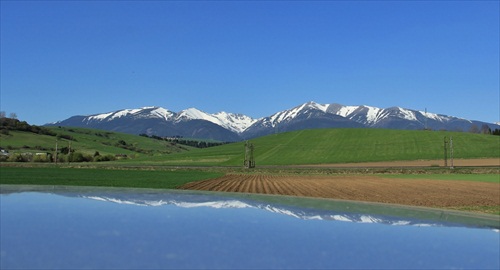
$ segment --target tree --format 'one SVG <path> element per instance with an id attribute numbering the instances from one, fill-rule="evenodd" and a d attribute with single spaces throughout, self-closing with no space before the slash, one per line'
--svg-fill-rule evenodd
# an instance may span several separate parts
<path id="1" fill-rule="evenodd" d="M 0 111 L 0 118 L 6 118 L 6 112 L 4 111 Z"/>
<path id="2" fill-rule="evenodd" d="M 484 124 L 481 127 L 481 133 L 484 134 L 491 134 L 491 130 L 488 125 Z"/>
<path id="3" fill-rule="evenodd" d="M 61 154 L 69 154 L 70 150 L 68 147 L 61 147 L 59 151 L 60 151 Z"/>
<path id="4" fill-rule="evenodd" d="M 472 124 L 469 130 L 470 133 L 479 133 L 480 130 L 479 129 L 477 125 L 473 124 Z"/>
<path id="5" fill-rule="evenodd" d="M 9 118 L 16 119 L 17 119 L 17 114 L 15 113 L 10 113 L 9 116 Z"/>

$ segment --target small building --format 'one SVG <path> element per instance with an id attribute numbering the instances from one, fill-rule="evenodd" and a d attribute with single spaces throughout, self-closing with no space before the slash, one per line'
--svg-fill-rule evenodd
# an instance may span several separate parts
<path id="1" fill-rule="evenodd" d="M 3 156 L 10 156 L 10 154 L 7 150 L 3 149 L 0 148 L 0 155 Z"/>

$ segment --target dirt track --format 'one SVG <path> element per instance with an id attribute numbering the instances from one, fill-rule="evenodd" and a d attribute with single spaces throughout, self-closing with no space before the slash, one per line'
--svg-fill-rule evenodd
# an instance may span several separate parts
<path id="1" fill-rule="evenodd" d="M 183 189 L 217 191 L 258 193 L 328 198 L 389 203 L 420 206 L 454 208 L 490 206 L 488 207 L 500 207 L 500 185 L 496 183 L 473 182 L 469 181 L 419 180 L 396 179 L 373 176 L 350 175 L 344 176 L 284 176 L 262 175 L 244 175 L 230 174 L 223 177 L 215 179 L 189 183 L 179 188 Z"/>
<path id="2" fill-rule="evenodd" d="M 401 161 L 379 162 L 348 163 L 336 164 L 305 165 L 301 167 L 347 167 L 345 168 L 354 167 L 428 167 L 435 166 L 444 167 L 444 160 L 414 160 L 412 161 Z M 500 158 L 487 158 L 483 159 L 453 159 L 453 166 L 464 167 L 489 166 L 500 166 Z M 448 160 L 447 166 L 451 166 L 451 160 Z"/>

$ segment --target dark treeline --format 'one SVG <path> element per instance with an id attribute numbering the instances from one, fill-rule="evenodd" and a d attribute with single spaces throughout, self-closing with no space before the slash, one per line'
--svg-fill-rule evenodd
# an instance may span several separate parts
<path id="1" fill-rule="evenodd" d="M 21 121 L 17 119 L 4 117 L 0 117 L 0 133 L 7 135 L 8 135 L 10 130 L 15 131 L 21 131 L 52 136 L 57 136 L 57 134 L 50 130 L 46 128 L 28 124 L 26 121 Z"/>
<path id="2" fill-rule="evenodd" d="M 17 119 L 4 117 L 0 117 L 0 133 L 5 135 L 9 135 L 9 131 L 18 131 L 29 132 L 37 134 L 52 136 L 56 137 L 59 139 L 63 139 L 75 141 L 77 140 L 73 136 L 65 134 L 59 134 L 47 128 L 29 124 L 25 121 L 21 121 Z"/>
<path id="3" fill-rule="evenodd" d="M 230 142 L 211 142 L 203 141 L 199 140 L 185 139 L 181 136 L 167 137 L 161 137 L 154 135 L 140 134 L 140 136 L 151 138 L 158 140 L 159 140 L 167 141 L 175 145 L 176 144 L 180 144 L 198 148 L 206 148 L 211 147 L 218 146 L 229 143 Z"/>

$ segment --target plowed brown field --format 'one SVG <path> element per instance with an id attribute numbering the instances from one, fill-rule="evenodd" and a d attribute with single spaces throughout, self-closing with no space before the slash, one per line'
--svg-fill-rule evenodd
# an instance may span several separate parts
<path id="1" fill-rule="evenodd" d="M 494 183 L 464 181 L 399 179 L 387 178 L 376 176 L 349 175 L 345 176 L 291 176 L 229 174 L 220 178 L 185 184 L 180 189 L 216 191 L 257 193 L 328 198 L 410 205 L 419 206 L 452 208 L 475 207 L 500 207 L 500 184 Z"/>

